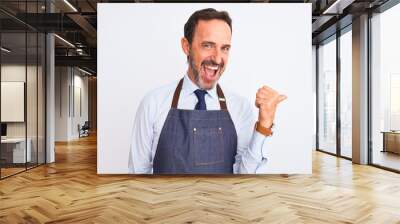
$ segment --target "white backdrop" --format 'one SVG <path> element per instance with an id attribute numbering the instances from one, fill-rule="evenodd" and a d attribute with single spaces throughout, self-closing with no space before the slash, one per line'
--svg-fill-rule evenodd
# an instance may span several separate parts
<path id="1" fill-rule="evenodd" d="M 180 40 L 183 36 L 183 26 L 191 14 L 197 10 L 210 7 L 220 10 L 228 11 L 233 21 L 232 45 L 229 64 L 220 81 L 224 89 L 232 90 L 254 102 L 256 90 L 265 84 L 288 96 L 288 99 L 281 104 L 278 110 L 275 122 L 276 126 L 273 137 L 267 140 L 264 151 L 269 160 L 265 173 L 311 174 L 312 163 L 313 107 L 311 57 L 312 48 L 311 41 L 311 4 L 205 4 L 153 4 L 149 3 L 139 4 L 119 4 L 106 3 L 98 5 L 98 150 L 98 164 L 97 169 L 99 174 L 119 174 L 128 173 L 128 159 L 133 122 L 136 110 L 143 96 L 151 90 L 179 79 L 184 75 L 187 68 L 186 59 L 180 45 Z"/>

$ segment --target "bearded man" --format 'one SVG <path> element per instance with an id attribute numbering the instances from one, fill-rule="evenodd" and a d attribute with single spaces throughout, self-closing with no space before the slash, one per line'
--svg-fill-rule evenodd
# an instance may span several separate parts
<path id="1" fill-rule="evenodd" d="M 272 135 L 272 126 L 278 104 L 287 98 L 269 87 L 263 86 L 257 91 L 255 104 L 258 109 L 258 120 L 253 112 L 253 105 L 243 98 L 233 93 L 223 91 L 218 82 L 227 65 L 231 46 L 232 26 L 232 20 L 227 12 L 209 8 L 194 12 L 184 26 L 184 36 L 181 40 L 181 45 L 188 61 L 188 67 L 187 72 L 181 80 L 152 91 L 144 97 L 137 111 L 134 123 L 129 162 L 129 173 L 144 174 L 219 174 L 242 173 L 256 173 L 259 168 L 267 163 L 267 159 L 263 157 L 263 144 L 268 144 L 266 139 Z"/>

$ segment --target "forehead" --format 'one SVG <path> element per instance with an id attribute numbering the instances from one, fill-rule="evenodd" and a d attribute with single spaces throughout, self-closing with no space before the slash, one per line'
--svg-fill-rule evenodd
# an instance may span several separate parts
<path id="1" fill-rule="evenodd" d="M 193 39 L 193 41 L 212 41 L 218 43 L 229 44 L 231 40 L 231 30 L 229 26 L 225 21 L 217 19 L 212 19 L 214 20 L 199 20 L 196 27 Z"/>

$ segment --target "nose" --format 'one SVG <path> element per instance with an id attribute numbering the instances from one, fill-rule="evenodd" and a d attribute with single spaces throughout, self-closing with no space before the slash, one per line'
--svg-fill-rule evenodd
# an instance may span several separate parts
<path id="1" fill-rule="evenodd" d="M 212 57 L 212 58 L 214 61 L 215 62 L 218 64 L 221 64 L 223 61 L 222 53 L 221 50 L 216 49 L 213 54 Z"/>

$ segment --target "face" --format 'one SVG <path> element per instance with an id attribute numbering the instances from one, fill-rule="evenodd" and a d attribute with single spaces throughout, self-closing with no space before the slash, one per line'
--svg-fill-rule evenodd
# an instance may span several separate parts
<path id="1" fill-rule="evenodd" d="M 188 57 L 189 66 L 188 73 L 191 80 L 197 84 L 200 88 L 208 90 L 214 87 L 224 71 L 228 62 L 228 58 L 230 49 L 231 37 L 231 31 L 229 26 L 225 21 L 216 19 L 207 21 L 203 20 L 198 21 L 191 45 L 186 38 L 182 38 L 182 47 L 185 53 Z"/>

